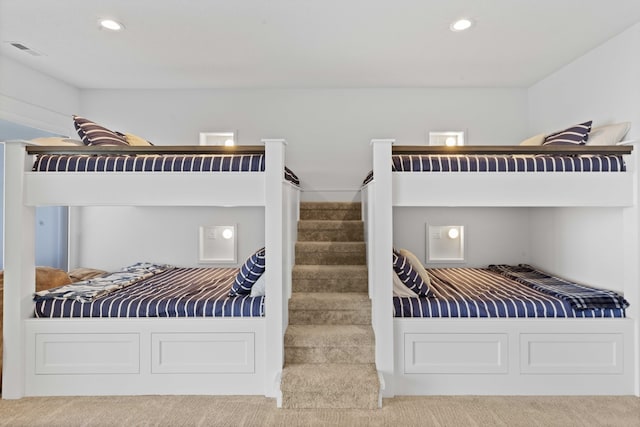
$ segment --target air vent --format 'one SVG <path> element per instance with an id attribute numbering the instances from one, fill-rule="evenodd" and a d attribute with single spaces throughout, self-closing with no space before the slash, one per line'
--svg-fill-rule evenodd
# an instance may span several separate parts
<path id="1" fill-rule="evenodd" d="M 5 42 L 12 46 L 21 51 L 29 54 L 33 56 L 43 56 L 43 54 L 37 51 L 32 49 L 24 44 L 19 42 Z"/>

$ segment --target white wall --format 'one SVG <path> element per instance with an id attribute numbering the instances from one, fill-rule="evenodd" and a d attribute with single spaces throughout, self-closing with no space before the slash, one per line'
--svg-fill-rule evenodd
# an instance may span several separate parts
<path id="1" fill-rule="evenodd" d="M 594 286 L 620 291 L 624 290 L 624 271 L 623 267 L 624 249 L 623 241 L 624 233 L 622 209 L 617 208 L 531 208 L 531 225 L 530 242 L 532 255 L 529 262 L 563 277 Z"/>
<path id="2" fill-rule="evenodd" d="M 18 63 L 4 56 L 0 56 L 0 118 L 18 124 L 62 135 L 73 135 L 74 131 L 70 116 L 79 110 L 80 93 L 79 89 L 73 86 Z"/>
<path id="3" fill-rule="evenodd" d="M 522 89 L 332 89 L 284 90 L 87 90 L 82 92 L 82 114 L 108 127 L 137 134 L 159 144 L 197 144 L 200 131 L 236 130 L 241 144 L 258 144 L 261 138 L 275 137 L 288 140 L 286 164 L 300 176 L 304 191 L 302 200 L 355 200 L 361 182 L 371 167 L 370 139 L 392 137 L 404 144 L 424 143 L 429 130 L 467 130 L 470 144 L 512 144 L 526 136 L 526 91 Z"/>
<path id="4" fill-rule="evenodd" d="M 593 119 L 595 125 L 624 121 L 632 121 L 632 127 L 626 139 L 640 138 L 640 22 L 617 36 L 572 62 L 528 89 L 528 113 L 529 131 L 531 135 L 543 132 L 549 132 L 566 127 L 574 123 Z"/>
<path id="5" fill-rule="evenodd" d="M 71 267 L 89 267 L 113 271 L 140 261 L 167 263 L 178 266 L 213 266 L 218 267 L 235 266 L 245 261 L 247 257 L 264 245 L 264 208 L 152 207 L 85 207 L 72 209 L 71 215 L 77 226 L 72 230 L 71 255 Z M 199 264 L 198 259 L 199 225 L 233 225 L 237 223 L 237 264 Z"/>
<path id="6" fill-rule="evenodd" d="M 393 209 L 394 221 L 393 245 L 398 249 L 403 248 L 410 250 L 428 267 L 448 266 L 453 267 L 481 267 L 494 263 L 512 264 L 527 263 L 530 259 L 529 209 L 525 208 L 418 208 L 398 207 Z M 443 263 L 428 262 L 426 234 L 427 225 L 446 226 L 464 225 L 465 260 L 463 262 Z"/>
<path id="7" fill-rule="evenodd" d="M 626 140 L 640 138 L 640 41 L 640 22 L 532 86 L 528 91 L 528 101 L 529 133 L 551 132 L 581 121 L 593 120 L 594 126 L 628 120 L 633 124 Z M 532 212 L 531 234 L 532 262 L 560 275 L 584 282 L 613 289 L 621 290 L 623 275 L 620 267 L 623 256 L 623 215 L 620 209 L 537 209 Z"/>

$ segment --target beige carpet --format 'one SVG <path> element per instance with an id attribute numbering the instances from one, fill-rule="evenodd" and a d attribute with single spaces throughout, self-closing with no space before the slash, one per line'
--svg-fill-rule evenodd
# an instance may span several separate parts
<path id="1" fill-rule="evenodd" d="M 400 397 L 384 400 L 382 408 L 370 410 L 354 409 L 277 409 L 273 399 L 253 396 L 138 396 L 134 397 L 50 397 L 0 401 L 0 426 L 258 426 L 470 426 L 538 426 L 543 427 L 602 426 L 631 427 L 640 425 L 640 399 L 635 397 L 478 397 L 472 396 L 440 397 Z"/>

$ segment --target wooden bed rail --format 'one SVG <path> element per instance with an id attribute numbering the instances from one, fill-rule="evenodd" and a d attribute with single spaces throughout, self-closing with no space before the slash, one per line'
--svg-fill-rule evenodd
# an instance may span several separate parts
<path id="1" fill-rule="evenodd" d="M 392 154 L 403 155 L 478 155 L 507 155 L 514 154 L 518 155 L 533 154 L 558 155 L 576 155 L 580 154 L 607 155 L 623 155 L 632 153 L 633 146 L 629 145 L 603 146 L 492 146 L 455 146 L 451 147 L 447 146 L 420 146 L 416 145 L 402 146 L 392 145 Z"/>
<path id="2" fill-rule="evenodd" d="M 243 154 L 247 155 L 252 154 L 265 154 L 265 146 L 244 145 L 242 146 L 193 146 L 189 145 L 165 146 L 46 146 L 28 145 L 25 147 L 27 154 L 56 154 L 77 155 L 92 154 L 90 155 L 102 154 L 106 155 L 123 154 L 131 155 L 136 154 L 145 154 L 149 155 L 162 154 L 171 154 L 175 155 L 190 154 L 224 154 L 228 155 Z"/>

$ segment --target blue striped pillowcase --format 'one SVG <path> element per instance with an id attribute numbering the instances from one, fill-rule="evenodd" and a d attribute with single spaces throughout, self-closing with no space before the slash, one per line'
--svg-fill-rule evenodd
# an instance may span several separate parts
<path id="1" fill-rule="evenodd" d="M 90 146 L 106 145 L 127 146 L 129 145 L 123 135 L 103 127 L 85 118 L 73 115 L 74 126 L 79 136 L 85 145 Z"/>
<path id="2" fill-rule="evenodd" d="M 558 132 L 556 132 L 545 137 L 543 145 L 584 145 L 588 139 L 588 135 L 591 130 L 592 121 L 586 121 L 588 122 L 581 123 Z"/>
<path id="3" fill-rule="evenodd" d="M 412 266 L 408 259 L 402 255 L 397 250 L 393 249 L 393 268 L 396 273 L 404 285 L 419 296 L 427 296 L 429 292 L 429 287 L 427 283 L 425 283 L 418 273 Z"/>
<path id="4" fill-rule="evenodd" d="M 261 248 L 249 257 L 242 266 L 238 272 L 229 292 L 229 296 L 246 295 L 250 294 L 253 286 L 265 271 L 265 248 Z"/>

